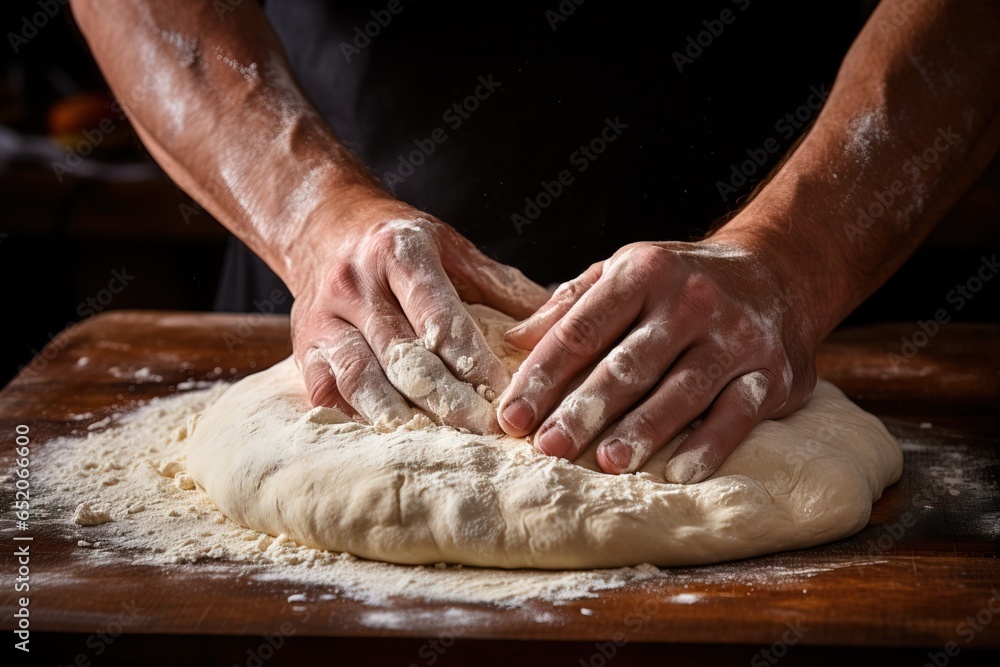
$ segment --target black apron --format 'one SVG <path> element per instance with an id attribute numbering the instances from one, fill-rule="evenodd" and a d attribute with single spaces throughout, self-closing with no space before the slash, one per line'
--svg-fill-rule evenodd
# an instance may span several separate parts
<path id="1" fill-rule="evenodd" d="M 522 5 L 395 0 L 367 4 L 316 0 L 284 0 L 265 3 L 265 10 L 287 52 L 293 70 L 307 95 L 341 138 L 398 197 L 454 226 L 491 257 L 517 267 L 542 284 L 566 280 L 631 241 L 696 239 L 762 180 L 812 119 L 865 15 L 858 3 L 810 3 L 739 0 L 635 6 L 619 2 L 552 0 L 525 10 Z M 249 310 L 282 284 L 244 245 L 232 239 L 216 304 L 220 310 Z"/>

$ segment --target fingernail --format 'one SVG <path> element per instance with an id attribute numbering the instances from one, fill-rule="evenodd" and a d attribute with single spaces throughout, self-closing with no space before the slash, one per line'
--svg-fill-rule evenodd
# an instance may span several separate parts
<path id="1" fill-rule="evenodd" d="M 570 451 L 573 446 L 573 441 L 566 436 L 558 427 L 551 427 L 538 437 L 537 442 L 537 447 L 544 453 L 556 457 L 562 457 Z"/>
<path id="2" fill-rule="evenodd" d="M 505 421 L 516 429 L 521 430 L 525 430 L 529 429 L 534 420 L 534 413 L 531 407 L 522 399 L 517 399 L 506 407 L 502 414 Z"/>
<path id="3" fill-rule="evenodd" d="M 601 445 L 600 450 L 604 457 L 614 465 L 619 473 L 627 471 L 632 463 L 633 454 L 633 450 L 630 446 L 619 440 L 616 439 Z"/>
<path id="4" fill-rule="evenodd" d="M 684 452 L 676 456 L 667 463 L 664 472 L 665 479 L 669 482 L 680 484 L 697 483 L 708 477 L 712 471 L 705 457 L 704 449 L 697 449 Z"/>
<path id="5" fill-rule="evenodd" d="M 512 338 L 516 337 L 522 333 L 528 321 L 524 321 L 512 327 L 505 332 L 502 338 L 507 341 Z"/>

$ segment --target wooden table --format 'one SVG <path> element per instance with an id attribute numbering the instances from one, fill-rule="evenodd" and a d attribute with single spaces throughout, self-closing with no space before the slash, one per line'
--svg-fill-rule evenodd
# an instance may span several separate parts
<path id="1" fill-rule="evenodd" d="M 73 544 L 60 536 L 45 515 L 32 516 L 29 531 L 19 531 L 13 522 L 13 483 L 3 484 L 3 556 L 2 627 L 13 630 L 18 596 L 13 587 L 15 537 L 31 536 L 31 660 L 105 664 L 182 659 L 218 664 L 255 664 L 266 636 L 287 621 L 294 630 L 262 664 L 308 664 L 318 657 L 335 664 L 522 664 L 614 665 L 735 662 L 756 664 L 835 664 L 842 660 L 919 665 L 932 659 L 957 661 L 945 652 L 953 641 L 964 665 L 996 660 L 983 651 L 1000 648 L 1000 450 L 995 439 L 1000 429 L 1000 326 L 945 325 L 914 357 L 897 364 L 889 358 L 916 329 L 914 325 L 890 325 L 835 333 L 819 355 L 820 372 L 864 407 L 879 415 L 906 445 L 904 477 L 875 506 L 870 525 L 856 536 L 830 545 L 721 566 L 685 569 L 649 588 L 625 587 L 585 601 L 507 611 L 484 605 L 457 605 L 476 613 L 461 627 L 448 627 L 439 614 L 456 605 L 414 601 L 391 608 L 406 620 L 397 627 L 373 627 L 358 620 L 376 608 L 342 598 L 301 606 L 288 603 L 289 588 L 280 584 L 245 586 L 239 573 L 223 579 L 198 564 L 166 567 L 124 563 L 84 574 L 74 569 Z M 34 448 L 81 425 L 69 415 L 90 412 L 96 422 L 129 401 L 167 395 L 186 379 L 236 379 L 269 366 L 290 354 L 286 317 L 124 311 L 97 316 L 58 338 L 0 394 L 0 432 L 3 470 L 13 469 L 16 426 L 29 425 Z M 136 385 L 107 372 L 117 364 L 149 367 L 163 381 Z M 799 572 L 761 586 L 723 575 L 734 570 Z M 975 493 L 940 472 L 959 461 L 966 481 L 975 476 Z M 122 617 L 122 601 L 133 601 L 144 613 Z M 91 634 L 116 628 L 121 619 L 124 633 L 115 637 Z M 697 604 L 678 603 L 695 591 Z M 548 621 L 535 620 L 544 608 Z"/>

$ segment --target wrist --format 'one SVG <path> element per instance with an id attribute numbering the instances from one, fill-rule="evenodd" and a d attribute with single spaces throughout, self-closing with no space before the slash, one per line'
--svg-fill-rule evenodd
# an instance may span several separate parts
<path id="1" fill-rule="evenodd" d="M 334 258 L 350 255 L 355 251 L 358 241 L 379 224 L 388 220 L 420 217 L 412 207 L 398 200 L 374 182 L 362 182 L 332 188 L 308 214 L 299 234 L 288 240 L 278 261 L 284 265 L 287 277 L 283 276 L 293 294 L 297 294 L 307 285 L 321 278 L 321 274 Z"/>
<path id="2" fill-rule="evenodd" d="M 798 331 L 803 340 L 815 347 L 832 331 L 846 314 L 845 309 L 849 292 L 843 280 L 843 269 L 835 264 L 832 250 L 818 238 L 805 243 L 796 235 L 788 233 L 784 228 L 788 223 L 776 224 L 748 210 L 741 213 L 705 241 L 735 247 L 748 254 L 760 272 L 760 291 L 770 291 L 775 297 L 777 307 L 795 318 Z"/>

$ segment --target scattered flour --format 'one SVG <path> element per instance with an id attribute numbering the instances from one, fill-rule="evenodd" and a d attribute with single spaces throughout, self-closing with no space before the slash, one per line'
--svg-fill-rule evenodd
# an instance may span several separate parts
<path id="1" fill-rule="evenodd" d="M 458 566 L 403 566 L 364 560 L 347 553 L 334 553 L 301 546 L 283 536 L 275 537 L 239 526 L 224 516 L 186 474 L 181 447 L 201 411 L 219 397 L 226 385 L 220 382 L 208 390 L 156 399 L 130 413 L 117 416 L 115 428 L 87 434 L 84 438 L 52 440 L 38 451 L 37 482 L 46 499 L 45 509 L 63 530 L 65 539 L 80 546 L 83 562 L 101 568 L 112 562 L 198 568 L 208 576 L 231 577 L 236 574 L 261 581 L 281 582 L 291 587 L 289 603 L 346 598 L 373 605 L 390 605 L 401 598 L 455 603 L 485 603 L 501 608 L 516 608 L 531 600 L 556 604 L 597 597 L 601 591 L 629 586 L 671 585 L 705 589 L 710 586 L 784 586 L 834 569 L 861 565 L 848 559 L 803 567 L 786 555 L 707 567 L 663 571 L 651 565 L 590 571 L 496 570 Z M 412 623 L 412 614 L 391 611 L 372 611 L 361 620 L 370 627 L 397 628 Z M 665 598 L 668 603 L 692 604 L 700 597 L 694 591 Z M 468 611 L 456 610 L 464 623 L 476 623 Z M 557 617 L 541 613 L 538 622 L 556 622 Z"/>
<path id="2" fill-rule="evenodd" d="M 877 144 L 888 140 L 890 136 L 886 112 L 880 108 L 872 108 L 859 113 L 852 118 L 848 126 L 849 136 L 846 148 L 848 154 L 854 158 L 858 165 L 863 166 L 870 162 L 873 150 L 877 150 Z"/>
<path id="3" fill-rule="evenodd" d="M 199 389 L 206 389 L 212 387 L 215 383 L 208 381 L 195 380 L 194 378 L 189 378 L 188 380 L 181 382 L 176 385 L 176 389 L 179 391 L 186 391 Z"/>
<path id="4" fill-rule="evenodd" d="M 109 416 L 94 422 L 87 426 L 88 431 L 93 431 L 102 429 L 110 425 L 112 421 L 112 416 Z"/>
<path id="5" fill-rule="evenodd" d="M 105 511 L 93 508 L 89 500 L 78 505 L 74 513 L 73 519 L 74 523 L 83 526 L 92 526 L 107 523 L 112 521 L 110 514 Z"/>
<path id="6" fill-rule="evenodd" d="M 108 369 L 108 373 L 117 379 L 121 379 L 133 381 L 139 383 L 153 382 L 158 383 L 163 381 L 163 376 L 158 374 L 154 374 L 150 368 L 146 367 L 140 368 L 136 370 L 124 369 L 117 366 L 113 366 Z"/>
<path id="7" fill-rule="evenodd" d="M 293 582 L 371 604 L 387 603 L 400 596 L 458 602 L 486 602 L 509 608 L 529 599 L 559 601 L 595 597 L 599 591 L 661 577 L 660 569 L 650 566 L 583 572 L 522 571 L 516 572 L 454 566 L 402 566 L 363 560 L 346 553 L 334 553 L 301 546 L 282 536 L 275 537 L 238 526 L 223 515 L 185 472 L 181 446 L 201 411 L 219 397 L 226 385 L 219 382 L 209 390 L 156 399 L 126 415 L 119 415 L 115 429 L 89 432 L 85 438 L 52 440 L 41 450 L 38 483 L 45 490 L 49 509 L 66 531 L 66 538 L 82 547 L 97 567 L 107 563 L 112 554 L 134 563 L 203 568 L 207 572 L 220 567 L 229 572 L 239 570 L 260 580 Z M 392 627 L 393 618 L 375 616 L 364 621 L 371 626 Z M 307 594 L 294 594 L 289 601 L 304 601 Z"/>

